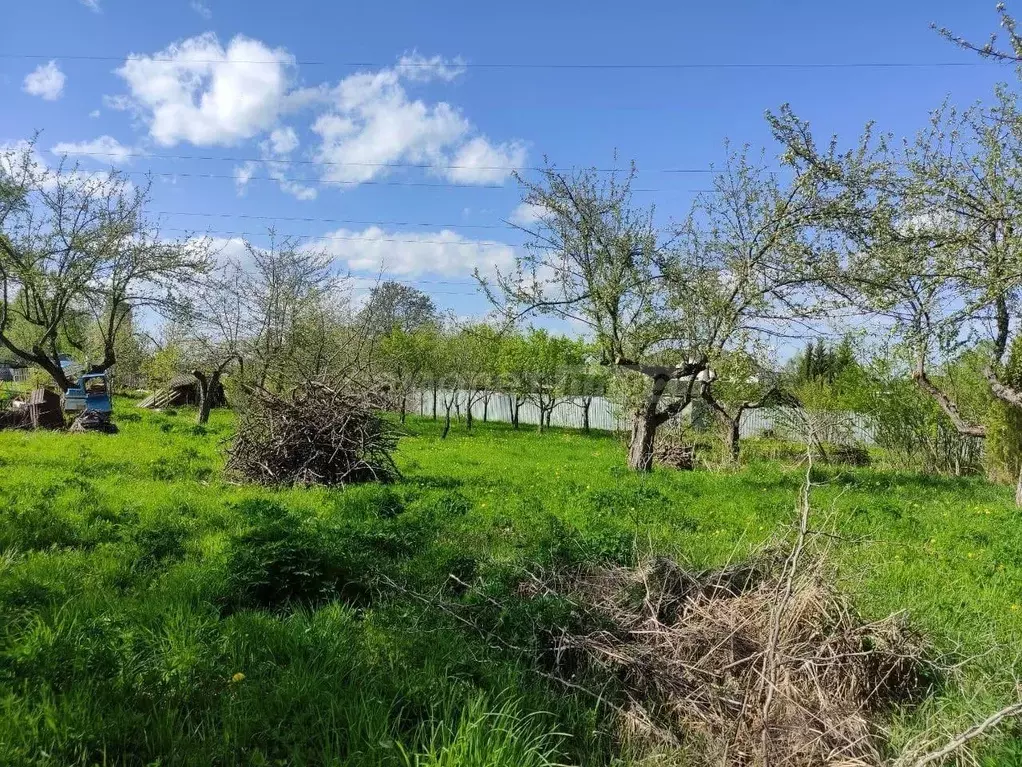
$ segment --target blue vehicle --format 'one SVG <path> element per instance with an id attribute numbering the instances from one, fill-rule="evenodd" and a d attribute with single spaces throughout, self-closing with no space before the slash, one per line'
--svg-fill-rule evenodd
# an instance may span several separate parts
<path id="1" fill-rule="evenodd" d="M 104 414 L 112 413 L 112 407 L 108 379 L 105 373 L 96 373 L 82 375 L 76 387 L 69 388 L 64 396 L 64 410 L 68 412 L 80 412 L 87 411 Z"/>

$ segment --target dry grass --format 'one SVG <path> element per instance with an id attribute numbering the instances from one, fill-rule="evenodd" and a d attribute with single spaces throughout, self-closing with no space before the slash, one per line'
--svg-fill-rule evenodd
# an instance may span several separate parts
<path id="1" fill-rule="evenodd" d="M 532 581 L 528 589 L 567 596 L 580 610 L 591 631 L 560 634 L 555 643 L 559 675 L 613 676 L 626 698 L 621 710 L 621 736 L 631 751 L 650 752 L 666 746 L 688 750 L 692 763 L 722 765 L 881 765 L 884 741 L 880 714 L 892 705 L 923 695 L 936 673 L 926 642 L 898 616 L 865 624 L 835 590 L 820 558 L 802 564 L 788 583 L 789 554 L 775 549 L 759 555 L 751 565 L 692 575 L 667 559 L 651 560 L 637 567 L 597 567 Z"/>

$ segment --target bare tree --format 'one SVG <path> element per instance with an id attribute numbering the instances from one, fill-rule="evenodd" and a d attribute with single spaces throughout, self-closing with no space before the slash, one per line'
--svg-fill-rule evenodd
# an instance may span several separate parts
<path id="1" fill-rule="evenodd" d="M 631 399 L 632 423 L 628 461 L 630 469 L 649 471 L 652 465 L 656 429 L 683 410 L 699 395 L 697 376 L 731 352 L 759 337 L 784 334 L 793 322 L 807 321 L 815 311 L 811 287 L 817 253 L 810 225 L 815 197 L 808 178 L 797 177 L 786 184 L 741 153 L 729 153 L 728 161 L 715 181 L 715 193 L 701 198 L 695 211 L 664 240 L 654 224 L 653 211 L 632 208 L 630 186 L 635 169 L 622 182 L 616 175 L 602 182 L 593 170 L 568 175 L 548 167 L 538 184 L 519 179 L 526 189 L 525 199 L 538 213 L 536 224 L 520 227 L 532 239 L 513 272 L 500 274 L 493 283 L 480 278 L 491 299 L 513 319 L 534 312 L 550 314 L 586 325 L 594 337 L 604 364 L 639 374 L 645 382 L 639 395 Z"/>
<path id="2" fill-rule="evenodd" d="M 827 150 L 818 149 L 806 125 L 786 109 L 773 118 L 775 133 L 789 146 L 789 162 L 826 180 L 826 225 L 844 237 L 846 253 L 829 284 L 853 306 L 886 322 L 893 334 L 915 351 L 914 379 L 923 391 L 934 399 L 961 435 L 983 438 L 987 431 L 929 372 L 931 366 L 955 359 L 964 348 L 977 347 L 988 357 L 980 372 L 993 396 L 1016 408 L 1022 406 L 1022 394 L 1002 376 L 1006 353 L 1019 331 L 1015 310 L 1022 295 L 1022 240 L 1016 224 L 1022 214 L 1022 194 L 1017 183 L 1022 174 L 1022 117 L 1013 94 L 1002 88 L 993 107 L 975 107 L 960 113 L 947 105 L 934 113 L 930 127 L 897 149 L 868 130 L 854 150 L 839 152 L 833 142 Z"/>
<path id="3" fill-rule="evenodd" d="M 193 368 L 192 372 L 199 384 L 200 400 L 197 423 L 201 425 L 208 421 L 212 405 L 212 396 L 220 387 L 222 378 L 232 365 L 244 366 L 244 353 L 250 330 L 247 304 L 248 276 L 239 263 L 224 258 L 218 273 L 198 284 L 192 292 L 187 312 L 181 314 L 181 326 L 187 329 L 186 358 Z"/>
<path id="4" fill-rule="evenodd" d="M 524 189 L 524 202 L 539 214 L 535 223 L 518 227 L 531 239 L 511 272 L 499 273 L 493 281 L 476 274 L 491 301 L 513 322 L 531 313 L 545 314 L 580 323 L 592 333 L 599 346 L 603 363 L 638 372 L 650 381 L 641 402 L 634 404 L 629 467 L 645 471 L 651 470 L 655 429 L 681 408 L 675 402 L 661 410 L 660 404 L 668 382 L 693 375 L 706 366 L 706 360 L 683 360 L 675 364 L 656 364 L 652 358 L 660 346 L 677 337 L 675 316 L 664 295 L 658 233 L 653 221 L 653 210 L 637 210 L 632 204 L 631 184 L 635 175 L 634 168 L 622 178 L 616 174 L 603 181 L 595 170 L 565 173 L 548 166 L 537 183 L 518 177 Z"/>
<path id="5" fill-rule="evenodd" d="M 31 142 L 0 154 L 0 345 L 18 357 L 45 370 L 63 392 L 72 385 L 61 365 L 61 353 L 68 347 L 84 352 L 89 335 L 101 339 L 99 360 L 90 360 L 89 372 L 104 372 L 116 363 L 117 339 L 134 311 L 145 309 L 168 313 L 178 305 L 181 288 L 209 268 L 209 254 L 192 242 L 169 242 L 145 215 L 149 186 L 137 187 L 115 172 L 98 174 L 81 172 L 76 166 L 48 169 L 41 164 Z"/>
<path id="6" fill-rule="evenodd" d="M 767 407 L 795 404 L 794 398 L 783 392 L 775 376 L 762 369 L 750 354 L 734 354 L 713 369 L 699 375 L 699 396 L 711 409 L 723 428 L 726 449 L 732 461 L 737 462 L 740 456 L 741 425 L 746 412 Z M 721 391 L 714 391 L 719 387 Z"/>
<path id="7" fill-rule="evenodd" d="M 942 37 L 965 50 L 977 53 L 984 58 L 996 61 L 1022 63 L 1022 37 L 1018 33 L 1018 27 L 1016 19 L 1008 11 L 1004 2 L 998 2 L 995 7 L 1000 20 L 998 25 L 1006 32 L 1008 39 L 1008 48 L 998 45 L 997 33 L 991 34 L 985 43 L 980 44 L 958 35 L 948 28 L 932 23 L 931 28 L 935 29 Z"/>
<path id="8" fill-rule="evenodd" d="M 323 252 L 300 247 L 294 237 L 278 239 L 272 229 L 268 233 L 270 246 L 263 248 L 245 242 L 250 264 L 244 271 L 246 312 L 251 323 L 250 351 L 256 383 L 261 387 L 272 384 L 278 387 L 295 379 L 298 352 L 322 347 L 326 341 L 328 317 L 324 310 L 327 299 L 337 293 L 342 281 L 336 273 L 330 256 Z"/>

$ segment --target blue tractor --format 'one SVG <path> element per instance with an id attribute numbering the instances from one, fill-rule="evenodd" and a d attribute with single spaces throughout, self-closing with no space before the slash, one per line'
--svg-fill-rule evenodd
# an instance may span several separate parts
<path id="1" fill-rule="evenodd" d="M 112 410 L 112 403 L 108 378 L 105 373 L 94 373 L 81 376 L 76 387 L 69 388 L 64 395 L 64 411 L 69 412 L 83 412 L 96 413 L 103 421 L 108 421 Z"/>

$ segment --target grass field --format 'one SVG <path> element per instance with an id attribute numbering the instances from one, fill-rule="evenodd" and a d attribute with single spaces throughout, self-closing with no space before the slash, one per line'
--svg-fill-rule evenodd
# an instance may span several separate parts
<path id="1" fill-rule="evenodd" d="M 231 485 L 222 479 L 220 450 L 233 425 L 229 413 L 216 413 L 208 428 L 193 427 L 193 413 L 149 414 L 120 401 L 117 436 L 0 432 L 0 764 L 278 764 L 506 766 L 628 763 L 617 749 L 610 714 L 583 693 L 570 693 L 536 672 L 528 661 L 426 607 L 410 594 L 435 594 L 454 572 L 463 581 L 483 580 L 497 592 L 535 562 L 612 560 L 628 562 L 649 553 L 666 554 L 699 568 L 746 556 L 791 521 L 803 470 L 784 462 L 752 459 L 740 472 L 657 472 L 644 478 L 623 471 L 623 446 L 613 436 L 515 430 L 481 423 L 470 435 L 458 426 L 444 442 L 430 420 L 410 421 L 396 458 L 404 478 L 393 486 L 276 490 Z M 1022 675 L 1022 519 L 1009 490 L 974 479 L 950 479 L 864 469 L 820 468 L 812 500 L 840 583 L 866 618 L 901 610 L 944 652 L 967 661 L 921 710 L 897 712 L 891 719 L 891 743 L 898 747 L 927 727 L 952 731 L 1015 699 L 1014 674 Z M 980 750 L 985 765 L 1022 764 L 1022 733 L 1008 729 Z M 513 610 L 499 620 L 512 638 L 519 618 Z"/>

